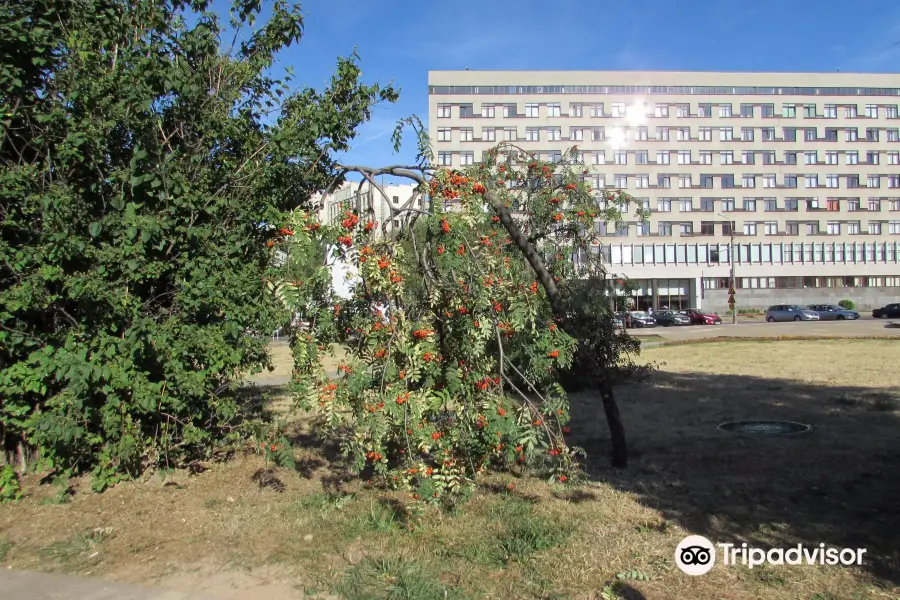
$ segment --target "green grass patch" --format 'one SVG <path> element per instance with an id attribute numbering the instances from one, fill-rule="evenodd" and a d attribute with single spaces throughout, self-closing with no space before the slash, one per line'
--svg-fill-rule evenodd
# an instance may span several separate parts
<path id="1" fill-rule="evenodd" d="M 345 600 L 439 600 L 463 597 L 457 589 L 447 586 L 435 572 L 419 562 L 398 556 L 373 557 L 369 555 L 346 572 L 335 590 Z"/>
<path id="2" fill-rule="evenodd" d="M 4 537 L 0 539 L 0 561 L 4 560 L 5 556 L 7 555 L 14 545 L 12 541 Z"/>

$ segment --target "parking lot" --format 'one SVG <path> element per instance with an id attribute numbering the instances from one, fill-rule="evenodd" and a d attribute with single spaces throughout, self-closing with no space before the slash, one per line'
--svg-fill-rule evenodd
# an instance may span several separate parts
<path id="1" fill-rule="evenodd" d="M 660 327 L 629 330 L 631 334 L 638 338 L 644 335 L 658 336 L 672 340 L 696 339 L 721 336 L 738 337 L 807 336 L 876 336 L 885 337 L 900 336 L 900 319 L 881 319 L 863 318 L 851 321 L 814 321 L 767 323 L 761 317 L 757 322 L 745 318 L 737 324 L 730 324 L 730 317 L 725 317 L 723 325 L 703 325 Z"/>

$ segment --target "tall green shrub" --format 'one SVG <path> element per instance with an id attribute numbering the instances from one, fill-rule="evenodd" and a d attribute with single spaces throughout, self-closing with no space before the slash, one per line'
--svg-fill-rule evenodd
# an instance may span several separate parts
<path id="1" fill-rule="evenodd" d="M 376 102 L 396 100 L 394 88 L 362 84 L 355 56 L 339 61 L 329 86 L 321 91 L 291 87 L 290 77 L 275 79 L 272 68 L 277 52 L 301 39 L 303 25 L 299 7 L 279 0 L 265 8 L 268 19 L 258 25 L 260 2 L 235 0 L 227 30 L 203 0 L 34 0 L 0 4 L 0 403 L 0 434 L 7 448 L 24 440 L 57 468 L 93 468 L 100 488 L 153 463 L 172 462 L 231 434 L 242 413 L 230 385 L 245 372 L 266 365 L 265 334 L 286 318 L 263 288 L 272 275 L 272 247 L 286 214 L 335 178 L 333 152 L 344 150 Z"/>

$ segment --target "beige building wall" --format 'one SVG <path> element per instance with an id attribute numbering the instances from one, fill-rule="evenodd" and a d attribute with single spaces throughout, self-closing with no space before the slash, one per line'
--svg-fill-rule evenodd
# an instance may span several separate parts
<path id="1" fill-rule="evenodd" d="M 622 188 L 651 210 L 649 224 L 632 223 L 618 232 L 611 223 L 604 244 L 611 271 L 636 279 L 686 280 L 691 303 L 701 303 L 700 287 L 717 291 L 728 276 L 731 244 L 735 247 L 735 268 L 739 289 L 866 287 L 900 291 L 900 76 L 887 74 L 811 73 L 434 71 L 429 73 L 429 127 L 437 163 L 457 168 L 479 161 L 484 151 L 505 140 L 552 161 L 574 145 L 581 151 L 590 182 L 602 188 Z M 733 239 L 727 226 L 735 224 Z"/>
<path id="2" fill-rule="evenodd" d="M 361 219 L 365 220 L 368 213 L 370 199 L 374 206 L 377 220 L 380 228 L 382 223 L 388 222 L 391 218 L 391 213 L 385 194 L 390 200 L 390 204 L 396 208 L 403 206 L 410 198 L 414 192 L 416 186 L 409 184 L 396 184 L 379 182 L 380 190 L 366 182 L 361 187 L 359 182 L 347 181 L 333 192 L 324 196 L 320 195 L 312 201 L 319 206 L 319 219 L 330 224 L 340 220 L 343 204 L 348 201 L 351 207 L 359 211 Z M 414 201 L 413 208 L 422 209 L 423 199 L 419 198 Z M 394 225 L 400 227 L 400 217 L 396 216 Z"/>

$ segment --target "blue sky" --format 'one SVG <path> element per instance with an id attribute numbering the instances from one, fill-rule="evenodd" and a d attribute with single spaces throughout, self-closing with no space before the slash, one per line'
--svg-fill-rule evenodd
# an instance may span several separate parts
<path id="1" fill-rule="evenodd" d="M 393 154 L 389 137 L 398 118 L 413 114 L 427 119 L 427 71 L 449 69 L 496 70 L 660 70 L 900 72 L 900 11 L 900 0 L 620 0 L 616 1 L 564 0 L 447 0 L 423 3 L 394 0 L 309 0 L 302 5 L 307 16 L 305 40 L 282 54 L 281 64 L 292 64 L 299 83 L 321 88 L 330 76 L 337 56 L 359 51 L 365 80 L 385 82 L 392 81 L 402 89 L 399 103 L 377 109 L 371 122 L 362 127 L 354 147 L 345 160 L 358 164 L 379 165 L 411 162 L 415 148 L 408 143 L 398 155 Z"/>

